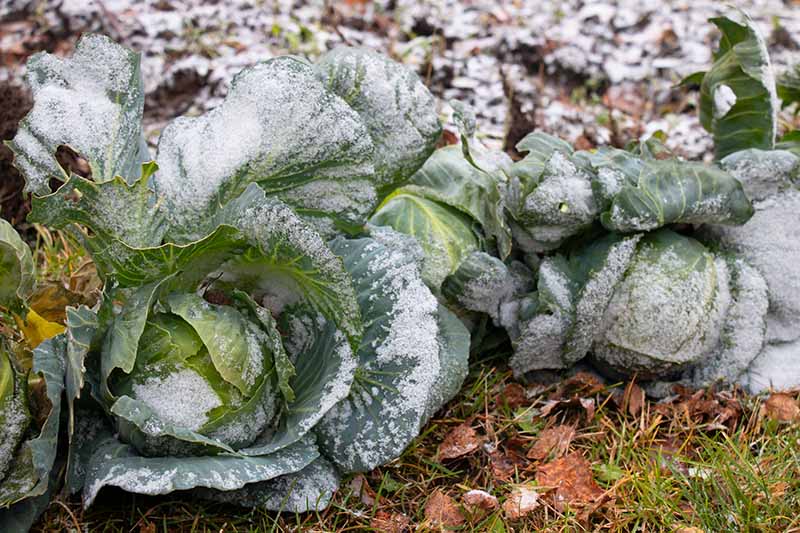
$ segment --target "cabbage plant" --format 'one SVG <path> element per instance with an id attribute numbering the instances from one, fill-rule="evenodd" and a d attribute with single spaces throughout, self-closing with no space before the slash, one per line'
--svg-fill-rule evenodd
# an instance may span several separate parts
<path id="1" fill-rule="evenodd" d="M 61 336 L 49 340 L 37 347 L 31 356 L 21 348 L 13 346 L 8 339 L 0 338 L 0 531 L 26 531 L 47 505 L 57 483 L 57 449 L 61 409 L 61 397 L 64 386 L 64 360 L 59 356 L 66 340 Z M 34 283 L 33 261 L 28 246 L 5 220 L 0 220 L 0 308 L 24 316 L 27 310 L 27 301 L 32 292 Z"/>
<path id="2" fill-rule="evenodd" d="M 508 332 L 514 351 L 509 363 L 518 377 L 535 370 L 567 368 L 588 357 L 597 368 L 615 379 L 635 375 L 650 382 L 649 392 L 663 395 L 674 382 L 701 387 L 719 380 L 742 383 L 754 391 L 797 385 L 800 286 L 794 265 L 798 260 L 798 159 L 791 136 L 778 145 L 775 141 L 775 84 L 763 41 L 745 14 L 712 20 L 724 34 L 712 68 L 687 80 L 701 86 L 700 110 L 702 122 L 714 136 L 719 160 L 711 165 L 677 159 L 656 137 L 629 145 L 625 150 L 604 147 L 589 151 L 574 151 L 566 142 L 536 131 L 519 142 L 518 149 L 528 154 L 508 169 L 504 196 L 516 254 L 536 271 L 526 288 L 523 275 L 513 262 L 476 253 L 443 282 L 443 294 L 466 308 L 484 312 Z"/>
<path id="3" fill-rule="evenodd" d="M 69 309 L 64 357 L 71 443 L 66 484 L 70 491 L 82 490 L 85 505 L 90 505 L 104 486 L 115 486 L 134 493 L 157 494 L 189 490 L 201 497 L 276 510 L 301 511 L 325 508 L 343 473 L 369 470 L 399 456 L 430 416 L 457 392 L 468 370 L 469 333 L 424 284 L 415 255 L 368 237 L 352 239 L 384 196 L 413 175 L 429 156 L 441 131 L 431 96 L 413 72 L 371 51 L 348 48 L 333 50 L 313 64 L 296 57 L 279 57 L 262 62 L 237 74 L 222 105 L 200 117 L 179 117 L 163 130 L 153 162 L 141 139 L 142 89 L 138 55 L 99 35 L 83 36 L 70 59 L 38 54 L 29 60 L 28 79 L 34 91 L 34 106 L 10 145 L 33 197 L 32 220 L 73 232 L 91 253 L 106 287 L 99 307 Z M 59 167 L 53 155 L 64 144 L 86 159 L 92 176 L 83 178 Z"/>

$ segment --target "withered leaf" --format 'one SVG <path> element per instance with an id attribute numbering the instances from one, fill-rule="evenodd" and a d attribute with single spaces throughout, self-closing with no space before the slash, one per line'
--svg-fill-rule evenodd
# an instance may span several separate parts
<path id="1" fill-rule="evenodd" d="M 503 390 L 500 397 L 500 401 L 506 405 L 511 409 L 515 409 L 519 407 L 525 406 L 531 403 L 528 399 L 524 387 L 517 383 L 509 383 Z"/>
<path id="2" fill-rule="evenodd" d="M 432 525 L 450 527 L 458 526 L 463 523 L 465 519 L 454 500 L 439 489 L 436 489 L 427 501 L 424 510 L 424 515 L 427 521 Z"/>
<path id="3" fill-rule="evenodd" d="M 370 522 L 370 528 L 375 531 L 382 533 L 403 533 L 410 530 L 411 522 L 410 518 L 404 514 L 395 512 L 391 513 L 379 510 Z"/>
<path id="4" fill-rule="evenodd" d="M 604 492 L 594 480 L 590 465 L 580 452 L 577 451 L 546 464 L 541 465 L 537 468 L 536 479 L 538 485 L 542 487 L 550 487 L 554 489 L 551 494 L 554 507 L 562 512 L 566 507 L 591 503 L 603 496 Z"/>
<path id="5" fill-rule="evenodd" d="M 358 497 L 363 504 L 367 506 L 372 506 L 375 502 L 376 495 L 363 474 L 358 474 L 352 479 L 348 485 L 353 495 Z"/>
<path id="6" fill-rule="evenodd" d="M 565 454 L 568 450 L 571 443 L 575 436 L 576 432 L 574 426 L 566 425 L 559 425 L 553 427 L 547 428 L 542 431 L 534 445 L 527 453 L 528 458 L 536 460 L 543 460 L 549 457 L 557 458 Z"/>
<path id="7" fill-rule="evenodd" d="M 760 412 L 768 418 L 781 422 L 787 422 L 800 421 L 800 408 L 796 399 L 792 395 L 785 393 L 774 393 L 764 402 Z"/>
<path id="8" fill-rule="evenodd" d="M 479 509 L 487 511 L 490 511 L 498 508 L 499 504 L 498 499 L 494 496 L 483 490 L 470 490 L 462 496 L 462 502 L 467 508 L 474 509 Z"/>
<path id="9" fill-rule="evenodd" d="M 508 518 L 514 520 L 521 518 L 527 515 L 540 505 L 539 497 L 539 493 L 531 487 L 523 485 L 515 487 L 503 505 L 503 511 Z"/>
<path id="10" fill-rule="evenodd" d="M 463 423 L 451 430 L 444 438 L 438 449 L 437 456 L 439 460 L 458 458 L 473 452 L 480 447 L 482 440 L 474 429 L 467 423 Z"/>

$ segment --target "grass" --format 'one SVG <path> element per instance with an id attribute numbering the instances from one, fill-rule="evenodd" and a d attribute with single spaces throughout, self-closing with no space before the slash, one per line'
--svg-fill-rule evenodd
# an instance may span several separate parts
<path id="1" fill-rule="evenodd" d="M 438 489 L 449 497 L 464 520 L 452 529 L 460 531 L 639 531 L 643 532 L 800 531 L 800 424 L 775 421 L 763 413 L 763 398 L 749 397 L 738 391 L 677 391 L 675 396 L 662 402 L 634 401 L 641 390 L 632 383 L 605 384 L 585 373 L 558 382 L 520 387 L 503 364 L 507 354 L 500 352 L 473 363 L 462 392 L 431 420 L 400 458 L 359 478 L 368 487 L 359 494 L 352 487 L 353 476 L 346 477 L 332 504 L 324 512 L 292 515 L 204 502 L 183 494 L 148 498 L 105 488 L 94 506 L 84 511 L 77 496 L 56 498 L 33 531 L 138 532 L 383 531 L 389 519 L 408 522 L 408 530 L 437 531 L 444 528 L 433 521 L 425 506 Z M 590 502 L 575 500 L 559 505 L 549 488 L 537 483 L 537 471 L 556 458 L 530 459 L 527 454 L 547 429 L 566 424 L 575 428 L 574 437 L 562 452 L 582 456 L 590 467 L 589 474 L 602 496 Z M 73 243 L 38 227 L 35 251 L 41 279 L 70 286 L 97 287 L 86 275 L 86 259 Z M 471 513 L 461 505 L 463 493 L 478 488 L 496 496 L 502 504 L 519 485 L 531 487 L 541 494 L 541 505 L 522 519 L 510 520 L 502 508 L 487 513 Z M 466 423 L 473 429 L 481 445 L 461 458 L 438 460 L 439 446 L 454 428 Z"/>
<path id="2" fill-rule="evenodd" d="M 492 448 L 514 457 L 514 448 L 525 450 L 537 440 L 540 429 L 562 423 L 577 424 L 577 432 L 569 450 L 581 452 L 592 465 L 593 476 L 607 495 L 606 501 L 588 515 L 578 507 L 559 511 L 548 500 L 521 521 L 508 521 L 501 509 L 452 529 L 463 531 L 692 531 L 691 526 L 704 531 L 800 531 L 800 425 L 782 424 L 761 416 L 758 398 L 707 391 L 701 400 L 713 402 L 716 396 L 741 405 L 741 411 L 727 426 L 713 422 L 717 414 L 703 411 L 690 396 L 681 396 L 661 406 L 647 400 L 636 417 L 620 409 L 607 386 L 591 394 L 599 406 L 588 421 L 583 411 L 569 407 L 543 418 L 535 413 L 558 388 L 544 389 L 517 409 L 508 405 L 503 394 L 511 384 L 510 372 L 499 367 L 476 365 L 460 395 L 429 424 L 399 459 L 364 476 L 373 493 L 374 504 L 353 493 L 346 478 L 332 505 L 325 512 L 300 515 L 279 514 L 202 502 L 180 497 L 149 498 L 108 491 L 91 509 L 83 510 L 77 500 L 67 499 L 52 505 L 37 527 L 38 532 L 76 529 L 97 532 L 137 532 L 372 531 L 377 517 L 401 513 L 421 530 L 440 530 L 426 518 L 425 502 L 438 487 L 457 501 L 468 489 L 483 489 L 503 500 L 514 485 L 534 481 L 535 461 L 516 458 L 512 479 L 498 479 L 492 468 Z M 488 443 L 466 457 L 441 462 L 436 459 L 438 445 L 452 428 L 469 420 Z"/>

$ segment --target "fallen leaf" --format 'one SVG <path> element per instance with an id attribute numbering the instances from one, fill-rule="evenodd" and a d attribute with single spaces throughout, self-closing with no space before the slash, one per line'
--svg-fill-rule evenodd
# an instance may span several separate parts
<path id="1" fill-rule="evenodd" d="M 675 532 L 673 533 L 704 533 L 706 532 L 702 529 L 695 527 L 679 527 L 673 531 Z"/>
<path id="2" fill-rule="evenodd" d="M 534 445 L 527 453 L 528 458 L 536 460 L 543 460 L 549 457 L 557 458 L 567 453 L 570 444 L 574 438 L 576 433 L 575 428 L 569 425 L 560 425 L 548 428 L 542 431 Z"/>
<path id="3" fill-rule="evenodd" d="M 645 400 L 645 391 L 632 380 L 626 387 L 623 399 L 623 407 L 632 417 L 637 417 L 643 408 Z"/>
<path id="4" fill-rule="evenodd" d="M 531 487 L 522 485 L 515 487 L 503 505 L 503 511 L 509 519 L 515 520 L 526 516 L 540 505 L 539 497 L 539 493 Z"/>
<path id="5" fill-rule="evenodd" d="M 156 525 L 154 522 L 146 521 L 139 525 L 139 533 L 156 533 Z"/>
<path id="6" fill-rule="evenodd" d="M 363 474 L 357 474 L 350 482 L 348 486 L 352 492 L 352 494 L 358 497 L 365 506 L 374 506 L 376 495 Z"/>
<path id="7" fill-rule="evenodd" d="M 377 512 L 370 522 L 370 528 L 375 531 L 382 533 L 403 533 L 410 530 L 411 521 L 409 517 L 404 514 L 395 512 L 391 514 L 385 511 L 377 511 Z"/>
<path id="8" fill-rule="evenodd" d="M 591 503 L 602 497 L 604 492 L 594 480 L 589 462 L 583 456 L 580 452 L 576 451 L 568 455 L 538 467 L 536 475 L 537 484 L 542 487 L 552 487 L 553 491 L 552 495 L 554 508 L 562 512 L 567 506 L 571 506 Z"/>
<path id="9" fill-rule="evenodd" d="M 764 402 L 760 412 L 768 418 L 781 422 L 787 422 L 800 421 L 800 408 L 796 400 L 792 395 L 784 393 L 774 393 Z"/>
<path id="10" fill-rule="evenodd" d="M 464 522 L 464 518 L 462 514 L 454 500 L 439 489 L 436 489 L 426 502 L 424 510 L 424 516 L 432 525 L 436 525 L 448 527 L 458 526 Z"/>
<path id="11" fill-rule="evenodd" d="M 516 472 L 516 465 L 506 454 L 499 450 L 495 450 L 490 455 L 490 464 L 494 478 L 501 481 L 510 481 Z"/>
<path id="12" fill-rule="evenodd" d="M 510 383 L 504 388 L 500 398 L 502 403 L 513 409 L 531 404 L 527 397 L 524 387 L 517 383 Z"/>
<path id="13" fill-rule="evenodd" d="M 470 490 L 462 496 L 462 501 L 465 506 L 469 508 L 490 511 L 498 508 L 499 504 L 498 499 L 494 496 L 483 490 Z"/>
<path id="14" fill-rule="evenodd" d="M 451 430 L 444 438 L 438 449 L 437 456 L 439 460 L 448 459 L 454 459 L 472 453 L 480 447 L 482 440 L 474 429 L 467 423 L 463 423 Z"/>

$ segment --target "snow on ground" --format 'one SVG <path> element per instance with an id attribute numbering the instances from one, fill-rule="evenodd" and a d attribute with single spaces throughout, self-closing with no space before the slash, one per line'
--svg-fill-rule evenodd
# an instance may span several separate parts
<path id="1" fill-rule="evenodd" d="M 146 127 L 151 140 L 171 117 L 188 112 L 199 113 L 219 104 L 234 74 L 249 64 L 283 53 L 315 56 L 344 42 L 378 49 L 414 67 L 441 100 L 444 116 L 450 111 L 446 101 L 460 98 L 476 108 L 479 130 L 490 145 L 502 146 L 506 128 L 511 124 L 510 143 L 533 127 L 557 134 L 582 147 L 619 142 L 661 129 L 670 134 L 668 144 L 689 158 L 705 156 L 712 144 L 697 120 L 692 96 L 671 87 L 684 76 L 708 66 L 717 34 L 708 19 L 729 9 L 719 0 L 619 1 L 451 0 L 424 1 L 400 0 L 289 1 L 241 0 L 220 1 L 196 0 L 1 0 L 0 11 L 0 79 L 18 80 L 25 71 L 20 64 L 30 52 L 45 49 L 67 53 L 81 31 L 100 31 L 142 52 L 142 67 L 147 92 Z M 799 53 L 800 7 L 787 0 L 750 0 L 737 3 L 760 24 L 778 69 L 787 67 Z"/>

